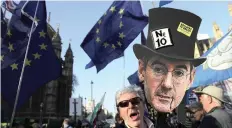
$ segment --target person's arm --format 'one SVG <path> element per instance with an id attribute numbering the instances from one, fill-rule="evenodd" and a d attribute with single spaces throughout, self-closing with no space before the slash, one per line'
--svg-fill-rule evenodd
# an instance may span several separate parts
<path id="1" fill-rule="evenodd" d="M 222 126 L 220 124 L 214 117 L 210 116 L 205 116 L 202 121 L 199 128 L 222 128 Z"/>

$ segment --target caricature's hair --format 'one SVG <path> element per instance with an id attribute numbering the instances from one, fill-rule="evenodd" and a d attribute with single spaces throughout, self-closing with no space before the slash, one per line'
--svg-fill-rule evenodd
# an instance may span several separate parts
<path id="1" fill-rule="evenodd" d="M 131 93 L 136 94 L 136 96 L 141 98 L 144 103 L 145 100 L 143 91 L 139 86 L 135 85 L 132 85 L 125 87 L 120 90 L 117 91 L 115 96 L 116 106 L 117 106 L 118 101 L 121 96 L 122 95 L 127 93 Z"/>

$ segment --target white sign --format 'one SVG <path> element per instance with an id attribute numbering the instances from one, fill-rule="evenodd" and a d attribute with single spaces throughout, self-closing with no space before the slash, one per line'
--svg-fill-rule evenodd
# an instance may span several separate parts
<path id="1" fill-rule="evenodd" d="M 75 114 L 75 106 L 76 108 L 76 114 L 77 116 L 81 116 L 82 114 L 82 98 L 80 97 L 78 98 L 70 98 L 69 107 L 69 114 L 70 116 L 74 116 Z"/>
<path id="2" fill-rule="evenodd" d="M 164 29 L 160 29 L 152 31 L 153 42 L 155 47 L 155 49 L 157 49 L 168 46 L 172 46 L 174 44 L 172 44 L 169 32 L 169 28 L 162 28 Z"/>

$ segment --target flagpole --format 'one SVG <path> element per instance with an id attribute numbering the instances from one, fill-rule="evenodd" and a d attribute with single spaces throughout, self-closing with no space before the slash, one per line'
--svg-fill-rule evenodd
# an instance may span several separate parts
<path id="1" fill-rule="evenodd" d="M 25 55 L 23 64 L 21 74 L 19 80 L 19 82 L 16 96 L 14 106 L 12 113 L 11 121 L 10 124 L 10 128 L 12 128 L 12 126 L 14 119 L 16 109 L 19 95 L 21 87 L 22 80 L 25 67 L 25 64 L 27 56 L 29 49 L 29 47 L 31 39 L 32 32 L 35 20 L 36 15 L 37 13 L 39 2 L 39 0 L 37 3 L 35 12 L 32 25 L 31 28 L 28 42 Z"/>

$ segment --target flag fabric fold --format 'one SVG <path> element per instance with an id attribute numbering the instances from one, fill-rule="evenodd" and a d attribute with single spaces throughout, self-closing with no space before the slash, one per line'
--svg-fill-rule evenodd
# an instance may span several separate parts
<path id="1" fill-rule="evenodd" d="M 1 37 L 2 39 L 5 35 L 7 30 L 7 24 L 4 18 L 4 15 L 1 7 Z"/>
<path id="2" fill-rule="evenodd" d="M 107 11 L 105 13 L 97 22 L 87 35 L 83 41 L 81 45 L 82 48 L 90 58 L 91 62 L 86 65 L 86 69 L 91 67 L 96 66 L 97 72 L 98 72 L 107 66 L 111 62 L 116 59 L 123 56 L 124 51 L 134 39 L 135 39 L 148 23 L 148 17 L 143 15 L 141 6 L 140 1 L 114 1 Z"/>
<path id="3" fill-rule="evenodd" d="M 18 4 L 12 0 L 6 0 L 2 2 L 2 7 L 3 7 L 7 10 L 12 13 L 16 13 L 15 12 L 18 6 Z"/>
<path id="4" fill-rule="evenodd" d="M 202 57 L 207 57 L 207 60 L 202 64 L 196 68 L 196 73 L 192 87 L 203 86 L 207 86 L 205 85 L 211 84 L 215 82 L 219 82 L 227 79 L 232 77 L 232 55 L 231 57 L 232 51 L 232 31 L 230 31 L 223 37 L 216 42 L 215 43 L 211 48 L 202 55 Z"/>
<path id="5" fill-rule="evenodd" d="M 29 34 L 32 26 L 33 29 L 27 58 L 25 62 L 25 68 L 24 73 L 22 78 L 22 82 L 21 89 L 19 95 L 17 108 L 24 104 L 27 99 L 40 87 L 44 85 L 48 82 L 52 80 L 57 79 L 61 74 L 61 64 L 55 53 L 50 39 L 47 32 L 47 28 L 46 17 L 47 19 L 46 5 L 45 1 L 21 1 L 18 5 L 24 5 L 19 7 L 13 15 L 11 19 L 9 25 L 5 38 L 3 38 L 1 48 L 1 82 L 2 88 L 1 92 L 4 100 L 11 106 L 15 105 L 14 104 L 16 95 L 23 64 L 27 46 L 29 38 Z M 37 2 L 39 2 L 38 9 L 36 15 L 36 19 L 37 25 L 31 23 L 33 23 L 28 16 L 34 17 Z M 24 14 L 21 14 L 23 6 L 23 10 Z"/>

